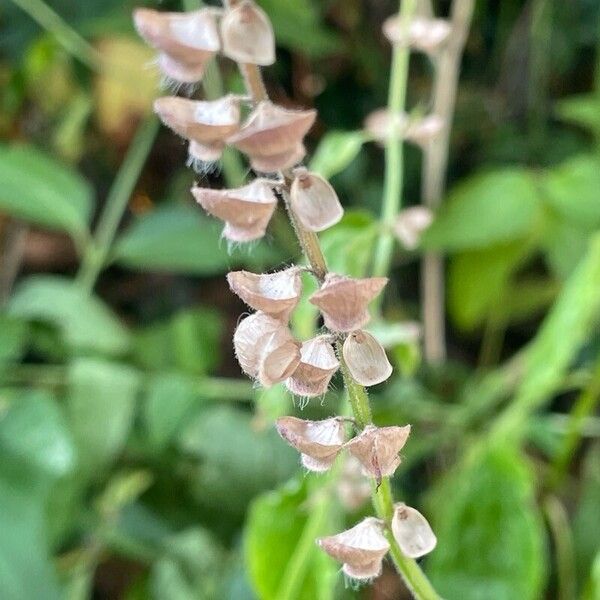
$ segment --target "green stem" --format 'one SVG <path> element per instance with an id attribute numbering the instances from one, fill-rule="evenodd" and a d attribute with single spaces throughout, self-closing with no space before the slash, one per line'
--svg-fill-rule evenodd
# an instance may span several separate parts
<path id="1" fill-rule="evenodd" d="M 385 169 L 381 219 L 383 229 L 378 239 L 374 257 L 373 272 L 374 276 L 386 276 L 389 272 L 394 244 L 394 240 L 392 228 L 401 204 L 403 180 L 403 140 L 392 127 L 386 143 L 385 154 Z M 393 49 L 388 100 L 388 110 L 390 117 L 404 113 L 405 107 L 410 50 L 408 45 L 396 44 Z M 400 12 L 401 26 L 403 30 L 407 29 L 416 6 L 415 0 L 404 0 L 401 4 Z"/>
<path id="2" fill-rule="evenodd" d="M 140 126 L 129 148 L 110 190 L 96 229 L 93 244 L 89 245 L 84 255 L 83 261 L 77 276 L 77 282 L 86 292 L 91 292 L 107 259 L 117 230 L 143 166 L 152 147 L 158 128 L 158 121 L 152 115 Z"/>

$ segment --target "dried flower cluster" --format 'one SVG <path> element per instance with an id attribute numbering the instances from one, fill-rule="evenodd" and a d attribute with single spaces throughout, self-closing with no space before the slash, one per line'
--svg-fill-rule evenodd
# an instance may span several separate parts
<path id="1" fill-rule="evenodd" d="M 173 96 L 157 99 L 154 110 L 165 124 L 189 142 L 189 155 L 197 161 L 216 161 L 227 144 L 246 155 L 254 171 L 262 174 L 240 188 L 215 190 L 194 185 L 192 194 L 205 211 L 223 222 L 223 237 L 236 243 L 249 242 L 263 237 L 278 202 L 282 197 L 297 229 L 313 236 L 339 222 L 344 212 L 334 188 L 321 176 L 297 165 L 305 156 L 304 138 L 316 119 L 315 110 L 288 110 L 252 93 L 250 98 L 230 94 L 214 101 L 200 101 Z M 226 276 L 232 291 L 255 312 L 238 323 L 233 340 L 236 356 L 243 371 L 265 388 L 283 382 L 289 391 L 303 399 L 324 395 L 342 360 L 352 380 L 365 387 L 383 383 L 393 372 L 384 350 L 375 337 L 363 329 L 370 319 L 368 305 L 384 288 L 388 279 L 381 277 L 359 279 L 306 269 L 317 277 L 320 287 L 308 300 L 320 310 L 326 331 L 304 342 L 295 339 L 287 324 L 302 295 L 301 267 L 293 266 L 280 271 L 266 274 L 236 271 Z M 276 58 L 273 31 L 267 15 L 250 0 L 242 0 L 220 10 L 209 8 L 182 14 L 139 9 L 134 14 L 136 27 L 145 40 L 159 51 L 158 65 L 165 75 L 180 84 L 200 81 L 208 63 L 218 52 L 245 67 L 272 64 Z M 277 429 L 282 438 L 299 451 L 304 468 L 317 472 L 328 471 L 342 450 L 360 467 L 362 475 L 380 482 L 393 474 L 400 463 L 400 451 L 407 440 L 411 426 L 377 427 L 370 424 L 349 438 L 346 419 L 334 417 L 317 422 L 288 416 L 277 420 Z M 318 540 L 321 548 L 342 562 L 347 576 L 362 580 L 377 576 L 390 545 L 384 534 L 393 535 L 405 556 L 418 557 L 433 549 L 436 539 L 424 518 L 416 510 L 399 503 L 390 524 L 370 516 L 348 531 Z M 433 128 L 429 124 L 413 124 L 404 127 L 417 142 Z M 444 40 L 432 35 L 422 45 L 427 51 Z M 333 344 L 338 344 L 341 350 L 337 355 Z"/>

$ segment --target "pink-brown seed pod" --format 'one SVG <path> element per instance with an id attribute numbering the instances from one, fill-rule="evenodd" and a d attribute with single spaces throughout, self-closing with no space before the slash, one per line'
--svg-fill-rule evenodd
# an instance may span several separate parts
<path id="1" fill-rule="evenodd" d="M 280 153 L 268 156 L 250 156 L 250 163 L 253 170 L 260 173 L 274 173 L 278 171 L 285 170 L 295 166 L 304 158 L 306 151 L 304 144 L 300 141 L 296 146 L 285 152 Z"/>
<path id="2" fill-rule="evenodd" d="M 295 171 L 295 177 L 290 190 L 290 201 L 293 212 L 304 227 L 312 232 L 320 232 L 339 222 L 344 212 L 334 188 L 322 177 L 315 173 L 311 173 L 302 167 Z"/>
<path id="3" fill-rule="evenodd" d="M 189 156 L 192 161 L 199 161 L 202 163 L 211 163 L 220 160 L 224 148 L 224 144 L 220 142 L 216 142 L 209 144 L 203 144 L 193 140 L 189 142 L 188 149 Z"/>
<path id="4" fill-rule="evenodd" d="M 347 332 L 359 329 L 369 321 L 368 304 L 381 292 L 389 279 L 382 277 L 377 277 L 361 279 L 355 279 L 329 273 L 326 277 L 322 287 L 309 298 L 310 302 L 319 308 L 323 316 L 326 327 L 332 331 Z"/>
<path id="5" fill-rule="evenodd" d="M 279 435 L 289 444 L 301 453 L 301 460 L 304 467 L 311 471 L 318 472 L 325 472 L 331 467 L 344 443 L 345 435 L 343 420 L 337 417 L 316 421 L 305 420 L 294 417 L 282 417 L 277 419 L 276 426 Z"/>
<path id="6" fill-rule="evenodd" d="M 411 558 L 419 558 L 431 552 L 435 547 L 437 543 L 437 539 L 431 527 L 426 519 L 419 511 L 402 503 L 398 503 L 394 505 L 394 512 L 391 525 L 393 535 L 399 546 L 403 554 Z"/>
<path id="7" fill-rule="evenodd" d="M 358 459 L 362 466 L 364 474 L 375 478 L 379 483 L 382 477 L 392 476 L 401 461 L 399 453 L 405 444 L 410 432 L 410 425 L 402 427 L 398 426 L 378 427 L 368 424 L 360 434 L 345 444 L 345 448 Z"/>
<path id="8" fill-rule="evenodd" d="M 244 0 L 227 11 L 221 21 L 221 36 L 223 43 L 223 54 L 233 60 L 238 62 L 266 66 L 273 64 L 275 60 L 275 37 L 271 23 L 266 13 L 251 0 Z"/>
<path id="9" fill-rule="evenodd" d="M 316 119 L 316 110 L 289 110 L 268 101 L 261 101 L 252 112 L 240 130 L 228 138 L 227 142 L 246 154 L 252 159 L 263 157 L 273 157 L 298 152 L 298 146 Z"/>
<path id="10" fill-rule="evenodd" d="M 344 342 L 342 352 L 344 360 L 354 380 L 364 386 L 370 386 L 378 384 L 389 378 L 393 370 L 383 347 L 369 332 L 358 330 L 350 333 Z"/>
<path id="11" fill-rule="evenodd" d="M 286 386 L 293 394 L 303 397 L 316 397 L 325 394 L 328 388 L 330 380 L 340 366 L 328 336 L 319 336 L 303 343 L 301 349 L 301 360 L 296 370 L 291 377 L 286 380 Z"/>
<path id="12" fill-rule="evenodd" d="M 210 214 L 226 222 L 223 234 L 227 239 L 237 242 L 245 242 L 261 238 L 265 234 L 266 228 L 275 209 L 277 199 L 273 191 L 273 182 L 266 179 L 257 178 L 247 185 L 236 189 L 219 189 L 201 188 L 195 185 L 191 190 L 197 202 Z"/>
<path id="13" fill-rule="evenodd" d="M 230 272 L 227 277 L 231 290 L 252 308 L 263 312 L 283 322 L 287 322 L 291 313 L 297 305 L 301 295 L 302 288 L 299 267 L 292 267 L 278 272 L 267 274 L 257 274 L 246 271 L 240 271 Z"/>
<path id="14" fill-rule="evenodd" d="M 163 123 L 179 135 L 186 139 L 194 141 L 204 146 L 209 146 L 217 143 L 222 145 L 225 139 L 239 128 L 240 116 L 240 97 L 231 94 L 214 101 L 200 101 L 171 96 L 158 98 L 154 103 L 154 110 Z"/>
<path id="15" fill-rule="evenodd" d="M 418 17 L 415 18 L 409 23 L 407 28 L 403 28 L 403 24 L 399 15 L 395 15 L 385 21 L 382 28 L 384 34 L 388 40 L 394 44 L 408 46 L 429 54 L 435 54 L 448 39 L 452 30 L 450 23 L 446 20 L 442 19 L 433 19 Z"/>
<path id="16" fill-rule="evenodd" d="M 157 60 L 157 64 L 161 73 L 169 80 L 180 83 L 189 84 L 193 84 L 202 80 L 208 59 L 196 62 L 192 64 L 179 61 L 173 58 L 169 55 L 165 53 L 159 53 Z"/>
<path id="17" fill-rule="evenodd" d="M 260 356 L 258 372 L 258 380 L 263 387 L 268 388 L 275 384 L 286 380 L 296 370 L 300 360 L 300 343 L 294 339 L 289 329 L 285 326 L 281 326 L 268 338 Z"/>
<path id="18" fill-rule="evenodd" d="M 394 224 L 393 229 L 396 237 L 407 250 L 413 250 L 417 248 L 419 244 L 421 236 L 426 229 L 430 226 L 433 221 L 433 213 L 429 208 L 422 206 L 415 206 L 403 210 L 399 213 Z"/>
<path id="19" fill-rule="evenodd" d="M 366 580 L 374 578 L 380 575 L 382 568 L 382 560 L 391 547 L 383 532 L 383 522 L 373 517 L 367 517 L 352 528 L 336 535 L 318 539 L 317 543 L 324 551 L 335 559 L 343 563 L 342 571 L 349 577 L 359 580 Z"/>

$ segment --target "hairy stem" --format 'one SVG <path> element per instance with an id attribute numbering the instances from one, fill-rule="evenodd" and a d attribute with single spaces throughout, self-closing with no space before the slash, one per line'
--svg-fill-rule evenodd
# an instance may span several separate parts
<path id="1" fill-rule="evenodd" d="M 445 186 L 452 116 L 454 112 L 461 57 L 469 30 L 474 6 L 474 0 L 453 0 L 451 18 L 452 32 L 447 44 L 438 58 L 436 66 L 433 96 L 433 112 L 443 119 L 443 128 L 438 137 L 429 143 L 425 150 L 422 172 L 422 204 L 435 210 L 439 205 L 443 196 Z M 424 352 L 426 359 L 432 362 L 443 362 L 446 356 L 443 261 L 441 255 L 434 253 L 427 253 L 423 259 L 421 280 L 423 309 L 424 343 Z"/>

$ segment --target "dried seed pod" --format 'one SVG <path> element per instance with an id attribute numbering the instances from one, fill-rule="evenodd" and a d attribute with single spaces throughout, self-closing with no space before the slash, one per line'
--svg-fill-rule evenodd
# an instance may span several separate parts
<path id="1" fill-rule="evenodd" d="M 268 387 L 289 377 L 297 367 L 300 360 L 300 345 L 293 337 L 289 329 L 279 321 L 261 312 L 257 312 L 241 321 L 234 334 L 234 346 L 237 358 L 242 370 L 252 378 L 257 378 L 262 385 Z"/>
<path id="2" fill-rule="evenodd" d="M 396 15 L 386 20 L 383 25 L 383 32 L 390 42 L 399 45 L 406 45 L 429 54 L 435 54 L 450 36 L 452 29 L 450 24 L 447 20 L 441 19 L 415 18 L 408 24 L 408 28 L 403 29 L 403 25 L 400 17 Z"/>
<path id="3" fill-rule="evenodd" d="M 315 110 L 297 111 L 289 110 L 267 101 L 262 101 L 252 112 L 240 130 L 228 138 L 227 142 L 231 144 L 249 156 L 253 165 L 257 170 L 267 172 L 276 170 L 275 165 L 292 165 L 304 156 L 304 148 L 302 144 L 302 140 L 314 122 L 316 115 Z"/>
<path id="4" fill-rule="evenodd" d="M 159 66 L 166 75 L 177 81 L 188 83 L 199 81 L 203 74 L 204 68 L 209 59 L 220 49 L 220 41 L 217 23 L 217 17 L 220 12 L 213 8 L 205 8 L 197 11 L 182 13 L 161 12 L 150 9 L 135 9 L 133 16 L 137 31 L 146 42 L 161 52 L 159 56 Z"/>
<path id="5" fill-rule="evenodd" d="M 273 192 L 273 181 L 258 178 L 247 185 L 236 189 L 214 189 L 193 187 L 192 192 L 197 202 L 210 214 L 226 222 L 223 234 L 227 239 L 237 242 L 245 242 L 260 238 L 265 234 L 266 228 L 273 213 L 278 199 Z"/>
<path id="6" fill-rule="evenodd" d="M 353 455 L 347 455 L 344 461 L 341 476 L 337 483 L 336 490 L 338 498 L 343 506 L 349 511 L 355 511 L 365 504 L 370 497 L 371 493 L 371 487 L 369 482 L 363 474 L 360 462 Z"/>
<path id="7" fill-rule="evenodd" d="M 291 313 L 300 299 L 301 291 L 300 269 L 295 266 L 278 272 L 267 274 L 257 274 L 246 271 L 231 272 L 226 276 L 231 289 L 236 294 L 247 304 L 254 309 L 259 310 L 281 321 L 287 322 Z"/>
<path id="8" fill-rule="evenodd" d="M 410 425 L 402 427 L 397 426 L 379 427 L 368 424 L 360 434 L 345 444 L 346 449 L 360 461 L 365 475 L 376 478 L 379 483 L 382 477 L 392 475 L 401 462 L 399 452 L 405 444 L 410 432 Z"/>
<path id="9" fill-rule="evenodd" d="M 203 144 L 193 140 L 189 143 L 188 149 L 189 157 L 193 166 L 193 161 L 199 161 L 202 163 L 209 163 L 217 161 L 220 159 L 224 148 L 224 144 L 220 142 L 216 142 L 211 144 Z M 189 162 L 187 166 L 191 166 Z"/>
<path id="10" fill-rule="evenodd" d="M 343 215 L 343 209 L 334 188 L 324 178 L 317 174 L 308 172 L 305 168 L 299 168 L 294 172 L 295 177 L 291 187 L 290 196 L 291 207 L 294 213 L 303 226 L 313 232 L 320 232 L 330 227 L 340 221 Z"/>
<path id="11" fill-rule="evenodd" d="M 316 421 L 305 420 L 294 417 L 280 417 L 276 423 L 277 431 L 282 438 L 301 453 L 301 460 L 304 467 L 315 472 L 324 472 L 331 467 L 344 443 L 345 435 L 343 420 L 337 417 Z"/>
<path id="12" fill-rule="evenodd" d="M 223 54 L 237 62 L 267 66 L 275 63 L 275 37 L 271 23 L 266 13 L 253 2 L 249 0 L 244 0 L 226 12 L 221 22 L 221 35 L 223 43 Z"/>
<path id="13" fill-rule="evenodd" d="M 343 564 L 342 570 L 349 577 L 360 580 L 367 580 L 379 576 L 382 569 L 382 561 L 390 546 L 383 533 L 383 522 L 373 517 L 367 517 L 352 528 L 333 536 L 321 538 L 317 540 L 318 545 L 328 554 Z"/>
<path id="14" fill-rule="evenodd" d="M 407 250 L 413 250 L 417 248 L 422 234 L 431 224 L 433 220 L 433 213 L 429 208 L 421 206 L 415 206 L 403 210 L 399 213 L 393 228 L 397 238 Z"/>
<path id="15" fill-rule="evenodd" d="M 203 146 L 210 146 L 217 143 L 222 147 L 224 139 L 239 129 L 240 115 L 240 97 L 231 94 L 214 101 L 200 101 L 177 97 L 166 97 L 158 98 L 154 104 L 154 110 L 164 124 L 186 139 L 194 141 Z"/>
<path id="16" fill-rule="evenodd" d="M 369 332 L 358 330 L 349 334 L 344 342 L 342 351 L 344 360 L 354 380 L 364 386 L 371 386 L 382 382 L 389 378 L 393 370 L 383 347 Z"/>
<path id="17" fill-rule="evenodd" d="M 410 507 L 403 503 L 398 503 L 394 505 L 394 511 L 391 526 L 394 537 L 398 544 L 403 554 L 412 558 L 418 558 L 427 554 L 433 550 L 437 543 L 437 539 L 427 520 L 420 512 L 415 509 Z"/>
<path id="18" fill-rule="evenodd" d="M 346 332 L 353 331 L 365 325 L 369 320 L 368 305 L 381 291 L 387 282 L 387 278 L 379 277 L 360 279 L 354 279 L 330 273 L 326 276 L 325 281 L 321 288 L 310 297 L 309 301 L 320 309 L 323 316 L 326 327 L 333 331 Z"/>
<path id="19" fill-rule="evenodd" d="M 330 381 L 333 375 L 340 366 L 328 336 L 319 336 L 303 343 L 301 349 L 301 359 L 298 367 L 291 377 L 286 380 L 286 386 L 293 393 L 299 396 L 308 397 L 320 396 L 326 392 Z"/>

